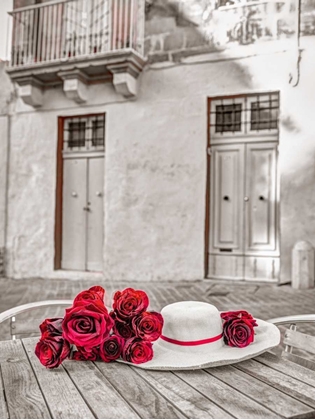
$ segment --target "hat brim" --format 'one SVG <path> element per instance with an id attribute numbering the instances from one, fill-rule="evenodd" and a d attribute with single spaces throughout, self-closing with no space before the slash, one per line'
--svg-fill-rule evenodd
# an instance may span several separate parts
<path id="1" fill-rule="evenodd" d="M 158 339 L 153 345 L 154 356 L 152 360 L 148 362 L 140 364 L 135 364 L 123 361 L 122 359 L 116 360 L 142 369 L 155 370 L 194 370 L 231 364 L 239 362 L 255 357 L 276 346 L 280 343 L 280 331 L 275 325 L 259 319 L 256 319 L 258 325 L 255 329 L 255 335 L 254 342 L 243 348 L 231 347 L 224 344 L 219 349 L 207 352 L 199 351 L 196 345 L 191 352 L 181 352 L 179 346 L 173 345 L 174 349 L 170 349 L 162 339 Z"/>

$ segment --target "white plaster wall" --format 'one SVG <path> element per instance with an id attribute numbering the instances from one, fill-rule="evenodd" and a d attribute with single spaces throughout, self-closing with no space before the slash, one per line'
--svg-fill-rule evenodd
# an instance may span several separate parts
<path id="1" fill-rule="evenodd" d="M 111 85 L 90 86 L 88 104 L 79 106 L 66 99 L 59 88 L 45 93 L 45 107 L 35 111 L 19 102 L 12 123 L 11 140 L 9 225 L 8 232 L 9 274 L 16 278 L 37 276 L 48 277 L 64 276 L 73 277 L 87 276 L 83 274 L 53 272 L 55 191 L 56 167 L 57 116 L 101 112 L 106 112 L 105 217 L 104 278 L 115 280 L 192 280 L 204 277 L 204 243 L 207 123 L 207 96 L 280 89 L 282 118 L 280 133 L 281 209 L 282 280 L 290 279 L 290 252 L 296 240 L 310 240 L 314 246 L 315 228 L 313 210 L 315 205 L 314 158 L 315 148 L 314 99 L 315 87 L 312 78 L 315 68 L 312 58 L 312 44 L 302 56 L 300 84 L 295 88 L 288 84 L 288 73 L 294 70 L 294 51 L 227 61 L 213 61 L 214 55 L 187 59 L 186 64 L 170 66 L 166 63 L 145 70 L 141 77 L 141 91 L 137 101 L 126 101 L 115 93 Z"/>
<path id="2" fill-rule="evenodd" d="M 5 234 L 6 212 L 6 196 L 7 174 L 7 165 L 8 143 L 8 127 L 9 121 L 8 116 L 10 112 L 10 105 L 12 98 L 12 86 L 10 80 L 5 71 L 5 62 L 0 60 L 0 248 L 3 248 L 5 243 Z"/>
<path id="3" fill-rule="evenodd" d="M 6 116 L 0 116 L 0 248 L 4 248 L 5 238 L 5 219 L 6 197 L 7 161 L 7 130 L 8 120 Z"/>

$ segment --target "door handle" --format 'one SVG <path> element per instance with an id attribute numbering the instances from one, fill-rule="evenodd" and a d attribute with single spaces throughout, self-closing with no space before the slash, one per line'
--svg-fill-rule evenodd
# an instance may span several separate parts
<path id="1" fill-rule="evenodd" d="M 78 194 L 74 191 L 71 193 L 72 197 L 77 197 Z"/>
<path id="2" fill-rule="evenodd" d="M 249 197 L 245 196 L 244 199 L 245 202 L 248 202 L 249 201 Z"/>
<path id="3" fill-rule="evenodd" d="M 89 211 L 87 212 L 91 211 L 89 207 L 84 207 L 83 210 L 85 211 Z"/>
<path id="4" fill-rule="evenodd" d="M 102 195 L 103 194 L 99 191 L 97 191 L 96 194 L 96 196 L 101 197 Z"/>

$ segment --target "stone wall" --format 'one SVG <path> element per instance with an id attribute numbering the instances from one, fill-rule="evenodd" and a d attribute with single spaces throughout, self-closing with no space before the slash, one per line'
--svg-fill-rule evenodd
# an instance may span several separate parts
<path id="1" fill-rule="evenodd" d="M 45 90 L 43 108 L 35 110 L 18 99 L 15 109 L 11 110 L 10 125 L 8 129 L 7 100 L 12 94 L 6 80 L 2 88 L 9 94 L 0 97 L 0 122 L 1 138 L 5 138 L 10 129 L 10 167 L 7 237 L 7 274 L 15 278 L 34 277 L 89 277 L 86 273 L 57 272 L 53 270 L 56 172 L 57 116 L 77 115 L 106 112 L 105 200 L 104 235 L 104 278 L 118 280 L 192 280 L 204 277 L 207 121 L 207 97 L 269 91 L 280 91 L 280 125 L 279 164 L 281 255 L 281 281 L 291 281 L 291 251 L 296 241 L 305 240 L 315 245 L 315 182 L 315 130 L 314 37 L 301 37 L 302 57 L 299 61 L 295 38 L 285 37 L 272 42 L 241 44 L 236 42 L 234 47 L 222 49 L 200 30 L 200 23 L 189 15 L 183 7 L 183 2 L 156 0 L 147 4 L 146 27 L 146 47 L 149 63 L 140 77 L 140 93 L 136 101 L 126 100 L 115 92 L 111 84 L 92 85 L 88 87 L 86 104 L 78 105 L 65 97 L 60 86 Z M 6 142 L 0 142 L 0 183 L 6 185 L 5 170 Z M 4 195 L 0 193 L 0 235 L 4 230 Z"/>
<path id="2" fill-rule="evenodd" d="M 191 280 L 204 278 L 207 117 L 207 97 L 274 90 L 280 90 L 281 115 L 279 165 L 281 200 L 281 257 L 283 282 L 291 279 L 291 249 L 297 240 L 307 240 L 314 244 L 315 230 L 314 214 L 312 210 L 315 206 L 315 157 L 313 111 L 315 107 L 315 87 L 313 79 L 315 64 L 313 58 L 314 40 L 309 38 L 303 47 L 299 81 L 296 87 L 289 83 L 289 72 L 297 81 L 295 49 L 254 55 L 247 48 L 238 59 L 211 53 L 181 59 L 181 63 L 165 64 L 155 63 L 147 67 L 141 77 L 139 98 L 135 101 L 128 101 L 118 95 L 110 84 L 93 85 L 88 88 L 87 104 L 77 105 L 65 97 L 60 86 L 45 91 L 43 108 L 36 110 L 18 100 L 11 124 L 11 136 L 8 238 L 7 242 L 8 274 L 16 278 L 40 276 L 76 278 L 90 276 L 85 273 L 53 271 L 56 171 L 57 116 L 106 112 L 106 128 L 104 248 L 104 278 L 118 280 Z"/>
<path id="3" fill-rule="evenodd" d="M 157 0 L 147 2 L 146 12 L 145 33 L 145 52 L 148 56 L 149 62 L 170 61 L 177 62 L 180 58 L 188 55 L 199 54 L 203 52 L 217 51 L 214 45 L 210 43 L 198 22 L 194 21 L 193 17 L 184 12 L 183 6 L 183 2 L 179 1 Z"/>

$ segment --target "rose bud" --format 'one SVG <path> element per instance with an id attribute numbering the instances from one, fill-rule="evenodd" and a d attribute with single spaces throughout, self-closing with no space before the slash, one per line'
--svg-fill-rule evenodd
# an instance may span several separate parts
<path id="1" fill-rule="evenodd" d="M 252 320 L 245 319 L 239 318 L 235 318 L 224 322 L 223 327 L 223 336 L 225 344 L 234 347 L 238 347 L 242 348 L 247 346 L 254 341 L 254 328 L 252 324 Z"/>
<path id="2" fill-rule="evenodd" d="M 100 345 L 108 336 L 114 322 L 109 315 L 107 310 L 104 306 L 102 307 L 93 303 L 90 303 L 86 306 L 75 306 L 66 310 L 66 314 L 64 318 L 62 326 L 63 328 L 63 337 L 73 344 L 77 347 L 91 348 Z"/>
<path id="3" fill-rule="evenodd" d="M 40 330 L 42 334 L 42 336 L 47 336 L 51 337 L 56 336 L 61 336 L 62 334 L 62 324 L 63 318 L 53 318 L 51 319 L 45 319 L 40 325 Z"/>
<path id="4" fill-rule="evenodd" d="M 116 335 L 113 335 L 109 337 L 100 345 L 100 354 L 99 352 L 101 359 L 105 362 L 110 362 L 115 360 L 119 358 L 122 352 L 124 341 L 122 338 Z"/>
<path id="5" fill-rule="evenodd" d="M 85 290 L 79 293 L 75 298 L 73 304 L 73 306 L 82 306 L 90 304 L 88 303 L 93 303 L 97 305 L 104 306 L 104 300 L 105 290 L 100 286 L 95 286 L 87 290 Z"/>
<path id="6" fill-rule="evenodd" d="M 138 316 L 132 319 L 132 326 L 135 333 L 137 337 L 139 337 L 144 340 L 149 341 L 154 341 L 158 339 L 161 334 L 164 321 L 162 315 L 156 312 L 143 312 Z"/>
<path id="7" fill-rule="evenodd" d="M 250 321 L 253 326 L 257 326 L 257 324 L 256 320 L 252 317 L 253 316 L 246 311 L 242 310 L 239 311 L 233 311 L 225 312 L 221 313 L 221 318 L 227 321 L 233 319 L 237 318 L 246 319 Z"/>
<path id="8" fill-rule="evenodd" d="M 74 360 L 87 361 L 85 360 L 95 361 L 98 359 L 99 355 L 99 349 L 98 347 L 88 348 L 79 347 L 76 349 L 78 350 L 73 353 L 72 358 Z"/>
<path id="9" fill-rule="evenodd" d="M 152 343 L 149 341 L 145 341 L 139 338 L 135 337 L 126 341 L 122 353 L 122 357 L 124 361 L 130 362 L 135 364 L 139 364 L 144 363 L 150 361 L 153 357 L 153 352 Z"/>
<path id="10" fill-rule="evenodd" d="M 35 353 L 38 358 L 43 365 L 47 368 L 56 368 L 69 356 L 70 352 L 70 346 L 66 339 L 65 341 L 62 336 L 55 336 L 47 338 L 48 337 L 41 338 L 37 344 L 35 349 Z"/>
<path id="11" fill-rule="evenodd" d="M 135 290 L 131 288 L 124 289 L 126 290 L 116 292 L 113 299 L 113 309 L 120 320 L 130 319 L 130 318 L 138 315 L 143 312 L 147 309 L 149 304 L 149 300 L 147 295 L 144 291 L 140 290 Z"/>

